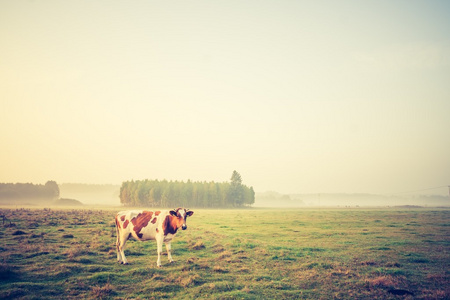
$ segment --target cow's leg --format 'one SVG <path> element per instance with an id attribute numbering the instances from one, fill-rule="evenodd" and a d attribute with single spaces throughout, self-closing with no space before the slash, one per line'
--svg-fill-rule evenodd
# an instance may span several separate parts
<path id="1" fill-rule="evenodd" d="M 166 243 L 167 256 L 168 254 L 168 259 L 172 264 L 174 261 L 171 254 L 171 242 L 166 242 L 165 245 Z"/>
<path id="2" fill-rule="evenodd" d="M 157 263 L 157 267 L 161 267 L 162 266 L 161 263 L 162 243 L 163 245 L 164 236 L 162 235 L 156 237 L 157 247 L 157 256 L 158 254 Z"/>
<path id="3" fill-rule="evenodd" d="M 119 248 L 120 242 L 120 237 L 121 233 L 119 227 L 120 229 L 119 220 L 118 222 L 118 217 L 117 215 L 115 220 L 116 226 L 116 234 L 117 238 L 116 242 L 117 260 L 120 264 L 122 260 Z"/>
<path id="4" fill-rule="evenodd" d="M 117 247 L 118 253 L 118 261 L 126 265 L 128 262 L 127 261 L 124 253 L 125 245 L 129 237 L 129 234 L 123 234 L 120 236 L 120 240 Z"/>
<path id="5" fill-rule="evenodd" d="M 117 237 L 116 245 L 117 255 L 117 260 L 120 264 L 122 261 L 122 259 L 119 248 L 120 246 L 120 239 L 118 234 Z"/>

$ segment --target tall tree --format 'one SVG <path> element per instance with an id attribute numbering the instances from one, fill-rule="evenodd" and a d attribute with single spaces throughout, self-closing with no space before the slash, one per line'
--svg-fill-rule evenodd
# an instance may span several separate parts
<path id="1" fill-rule="evenodd" d="M 230 195 L 230 199 L 232 202 L 234 207 L 235 206 L 240 206 L 243 204 L 244 196 L 244 192 L 242 184 L 242 178 L 240 174 L 235 170 L 234 170 L 231 177 Z"/>
<path id="2" fill-rule="evenodd" d="M 236 186 L 241 185 L 242 185 L 242 178 L 240 174 L 235 170 L 233 172 L 230 181 L 231 179 L 231 184 Z"/>

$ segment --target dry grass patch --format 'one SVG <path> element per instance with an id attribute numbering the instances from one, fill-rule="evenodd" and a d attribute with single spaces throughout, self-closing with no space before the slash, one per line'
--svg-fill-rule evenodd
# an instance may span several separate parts
<path id="1" fill-rule="evenodd" d="M 423 299 L 450 299 L 450 288 L 446 287 L 448 288 L 443 287 L 443 289 L 432 290 L 428 289 L 424 290 L 422 295 L 423 297 Z"/>
<path id="2" fill-rule="evenodd" d="M 368 285 L 372 287 L 381 287 L 392 288 L 400 285 L 402 281 L 398 279 L 388 275 L 389 276 L 380 276 L 373 278 L 364 280 L 368 283 Z"/>
<path id="3" fill-rule="evenodd" d="M 185 288 L 186 287 L 193 286 L 199 283 L 200 276 L 197 274 L 195 274 L 185 273 L 176 280 L 176 284 L 177 283 L 183 287 Z"/>
<path id="4" fill-rule="evenodd" d="M 229 271 L 225 268 L 219 265 L 215 265 L 213 268 L 213 271 L 217 273 L 228 273 Z"/>
<path id="5" fill-rule="evenodd" d="M 74 260 L 78 258 L 86 255 L 90 255 L 95 254 L 90 251 L 90 249 L 85 246 L 84 247 L 80 245 L 74 244 L 69 248 L 65 250 L 62 254 L 66 256 L 68 260 L 73 262 Z"/>
<path id="6" fill-rule="evenodd" d="M 112 285 L 108 283 L 103 286 L 96 286 L 92 287 L 92 294 L 96 299 L 101 298 L 99 299 L 107 298 L 111 297 L 114 293 L 114 289 Z"/>
<path id="7" fill-rule="evenodd" d="M 223 252 L 222 252 L 218 255 L 218 259 L 222 259 L 227 258 L 232 256 L 232 253 L 229 251 L 225 251 Z"/>
<path id="8" fill-rule="evenodd" d="M 205 248 L 205 246 L 202 240 L 197 241 L 195 244 L 194 243 L 191 247 L 191 249 L 196 250 L 200 250 Z"/>
<path id="9" fill-rule="evenodd" d="M 221 245 L 214 245 L 211 250 L 214 253 L 219 253 L 225 251 L 225 248 Z"/>

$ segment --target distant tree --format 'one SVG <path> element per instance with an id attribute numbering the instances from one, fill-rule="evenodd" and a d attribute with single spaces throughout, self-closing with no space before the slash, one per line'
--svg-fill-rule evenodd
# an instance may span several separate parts
<path id="1" fill-rule="evenodd" d="M 249 187 L 244 187 L 244 204 L 246 205 L 250 205 L 254 204 L 255 200 L 255 193 L 253 187 L 247 188 Z"/>
<path id="2" fill-rule="evenodd" d="M 218 185 L 217 183 L 211 182 L 208 187 L 209 201 L 209 205 L 207 206 L 214 207 L 218 207 L 219 205 Z"/>
<path id="3" fill-rule="evenodd" d="M 235 170 L 233 172 L 230 181 L 231 179 L 231 184 L 236 186 L 241 185 L 242 185 L 242 178 L 240 174 Z"/>
<path id="4" fill-rule="evenodd" d="M 152 187 L 148 194 L 148 202 L 150 206 L 154 206 L 155 204 L 155 189 L 153 188 Z"/>
<path id="5" fill-rule="evenodd" d="M 230 192 L 229 194 L 230 187 L 230 183 L 226 182 L 227 183 L 222 183 L 220 186 L 219 196 L 220 198 L 220 205 L 218 206 L 225 207 L 231 206 L 230 203 L 232 202 L 228 199 L 230 199 Z"/>
<path id="6" fill-rule="evenodd" d="M 244 190 L 242 184 L 242 179 L 240 174 L 235 170 L 234 170 L 231 177 L 231 184 L 229 192 L 230 194 L 230 199 L 232 202 L 234 207 L 235 206 L 240 206 L 243 204 L 244 196 Z"/>
<path id="7" fill-rule="evenodd" d="M 47 181 L 45 184 L 45 188 L 48 194 L 48 196 L 54 199 L 58 199 L 60 196 L 60 190 L 58 184 L 54 181 Z"/>
<path id="8" fill-rule="evenodd" d="M 133 205 L 132 200 L 133 202 L 132 195 L 132 188 L 134 185 L 134 181 L 127 181 L 122 184 L 120 191 L 120 202 L 125 205 Z"/>
<path id="9" fill-rule="evenodd" d="M 58 184 L 54 181 L 48 181 L 45 185 L 39 184 L 36 185 L 31 183 L 0 183 L 0 199 L 7 199 L 12 200 L 17 199 L 40 200 L 54 200 L 60 197 L 60 192 Z"/>

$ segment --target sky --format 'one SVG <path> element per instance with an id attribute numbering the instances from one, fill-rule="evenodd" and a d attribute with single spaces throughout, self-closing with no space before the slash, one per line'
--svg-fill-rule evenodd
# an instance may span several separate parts
<path id="1" fill-rule="evenodd" d="M 275 191 L 282 193 L 401 193 L 427 189 L 428 193 L 447 194 L 450 178 L 450 2 L 430 0 L 325 1 L 233 1 L 44 1 L 0 0 L 0 182 L 21 182 L 44 183 L 48 180 L 64 183 L 120 184 L 126 180 L 155 179 L 228 182 L 234 169 L 241 174 L 244 184 L 254 187 L 256 192 Z"/>

